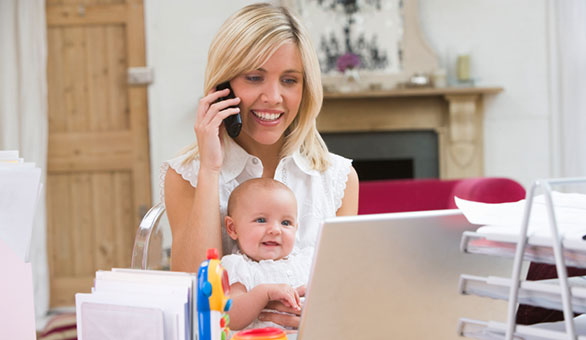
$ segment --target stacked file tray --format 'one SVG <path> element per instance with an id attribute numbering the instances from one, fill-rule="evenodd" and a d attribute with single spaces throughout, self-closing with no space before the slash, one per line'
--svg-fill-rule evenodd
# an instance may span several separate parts
<path id="1" fill-rule="evenodd" d="M 522 202 L 522 220 L 520 228 L 507 229 L 502 226 L 483 227 L 476 232 L 464 232 L 460 249 L 465 253 L 470 253 L 513 258 L 514 263 L 511 278 L 493 277 L 482 277 L 463 274 L 460 279 L 460 293 L 467 295 L 473 295 L 508 301 L 508 309 L 507 322 L 481 321 L 462 318 L 459 323 L 459 335 L 467 337 L 481 339 L 537 339 L 573 339 L 586 340 L 586 315 L 574 318 L 574 313 L 586 313 L 586 277 L 567 278 L 566 265 L 586 269 L 586 221 L 581 214 L 586 214 L 586 196 L 582 195 L 553 193 L 551 189 L 553 185 L 586 183 L 586 178 L 539 180 L 531 188 L 527 196 L 526 202 Z M 559 310 L 563 311 L 565 321 L 558 323 L 546 323 L 528 326 L 516 325 L 515 320 L 518 303 Z M 521 267 L 523 261 L 541 262 L 555 265 L 559 279 L 535 281 L 526 281 L 521 279 Z M 537 188 L 543 189 L 544 195 L 536 199 L 534 195 Z M 541 212 L 538 203 L 538 199 L 544 199 Z M 537 227 L 530 225 L 534 223 L 543 225 Z"/>

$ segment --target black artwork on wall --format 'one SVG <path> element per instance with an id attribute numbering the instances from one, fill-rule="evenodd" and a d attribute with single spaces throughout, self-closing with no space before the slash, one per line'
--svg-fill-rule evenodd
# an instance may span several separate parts
<path id="1" fill-rule="evenodd" d="M 389 67 L 389 59 L 385 50 L 379 47 L 377 34 L 373 34 L 368 37 L 363 33 L 353 38 L 352 31 L 356 23 L 355 16 L 367 7 L 375 11 L 381 11 L 381 0 L 316 0 L 319 6 L 326 10 L 342 13 L 344 15 L 345 21 L 342 27 L 344 40 L 339 42 L 339 38 L 333 33 L 328 36 L 324 35 L 321 36 L 318 48 L 322 51 L 324 56 L 320 62 L 323 72 L 328 72 L 336 70 L 343 72 L 349 66 L 356 69 L 373 70 L 381 70 Z M 401 61 L 402 52 L 399 46 L 399 57 Z M 345 60 L 340 60 L 341 57 L 350 60 L 350 64 Z M 403 1 L 398 2 L 402 10 Z"/>

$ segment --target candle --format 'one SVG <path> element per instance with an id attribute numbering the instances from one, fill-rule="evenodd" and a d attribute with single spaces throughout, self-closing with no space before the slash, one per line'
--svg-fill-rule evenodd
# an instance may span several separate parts
<path id="1" fill-rule="evenodd" d="M 462 54 L 464 55 L 459 55 L 457 59 L 457 76 L 459 81 L 463 81 L 464 82 L 470 80 L 470 56 L 467 54 Z"/>

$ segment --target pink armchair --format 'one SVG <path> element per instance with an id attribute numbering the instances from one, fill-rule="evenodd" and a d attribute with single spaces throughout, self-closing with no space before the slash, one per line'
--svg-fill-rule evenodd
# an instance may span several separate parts
<path id="1" fill-rule="evenodd" d="M 359 185 L 359 214 L 368 214 L 394 212 L 449 209 L 456 209 L 454 198 L 456 196 L 465 199 L 487 203 L 514 202 L 525 198 L 525 189 L 517 182 L 508 178 L 482 177 L 480 178 L 473 178 L 449 180 L 429 179 L 395 180 L 363 181 Z"/>

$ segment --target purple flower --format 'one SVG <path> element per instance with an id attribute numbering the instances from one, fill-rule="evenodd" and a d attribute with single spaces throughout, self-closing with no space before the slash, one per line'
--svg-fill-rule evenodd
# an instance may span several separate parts
<path id="1" fill-rule="evenodd" d="M 339 57 L 337 60 L 337 69 L 341 72 L 345 72 L 346 69 L 350 69 L 357 68 L 360 66 L 361 62 L 360 57 L 354 53 L 348 52 Z"/>

